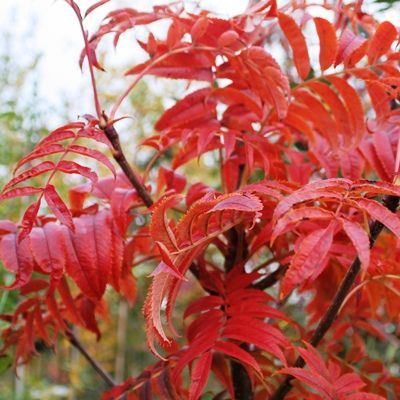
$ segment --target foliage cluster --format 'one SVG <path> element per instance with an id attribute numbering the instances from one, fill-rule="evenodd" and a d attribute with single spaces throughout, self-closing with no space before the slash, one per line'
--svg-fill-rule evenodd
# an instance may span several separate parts
<path id="1" fill-rule="evenodd" d="M 85 44 L 79 64 L 88 63 L 96 113 L 51 131 L 15 166 L 15 175 L 2 190 L 0 200 L 33 197 L 20 222 L 0 221 L 0 259 L 16 279 L 4 289 L 19 291 L 20 302 L 13 312 L 0 317 L 9 326 L 2 331 L 3 353 L 15 346 L 14 363 L 26 363 L 34 352 L 37 338 L 52 347 L 60 335 L 65 336 L 87 359 L 111 388 L 102 399 L 131 398 L 198 399 L 209 389 L 213 399 L 373 399 L 395 398 L 400 382 L 384 361 L 369 354 L 366 344 L 371 336 L 382 342 L 398 341 L 400 221 L 397 209 L 399 201 L 400 129 L 398 28 L 390 22 L 379 22 L 362 10 L 362 2 L 318 5 L 329 17 L 315 17 L 315 4 L 291 1 L 279 8 L 274 0 L 251 2 L 243 14 L 224 20 L 200 9 L 189 9 L 181 2 L 156 7 L 146 13 L 128 7 L 110 12 L 93 35 L 85 32 L 85 18 L 110 0 L 98 1 L 83 14 L 74 0 L 66 1 L 79 22 Z M 101 336 L 98 321 L 107 318 L 106 292 L 111 288 L 133 305 L 137 296 L 137 281 L 131 271 L 156 260 L 143 306 L 149 348 L 160 360 L 121 384 L 116 383 L 83 348 L 72 327 L 79 327 Z M 164 112 L 154 125 L 157 134 L 144 138 L 139 145 L 151 149 L 153 155 L 142 172 L 132 166 L 124 152 L 117 129 L 120 105 L 146 75 L 187 81 L 187 93 Z M 149 59 L 128 69 L 125 74 L 134 78 L 108 112 L 103 111 L 96 83 L 96 70 L 105 71 L 97 56 L 98 45 L 110 35 L 117 47 L 120 36 L 143 25 L 150 30 L 146 41 L 137 40 Z M 209 156 L 219 177 L 210 184 L 182 174 L 187 164 Z M 74 174 L 85 178 L 88 183 L 70 188 L 68 202 L 54 182 L 55 177 Z M 186 291 L 196 291 L 202 289 L 188 305 L 180 301 Z M 159 34 L 158 23 L 169 26 L 165 35 Z M 100 167 L 109 171 L 109 177 L 99 177 Z M 313 60 L 311 48 L 318 47 L 318 60 Z M 212 374 L 216 384 L 206 386 Z M 312 32 L 319 43 L 311 42 Z"/>

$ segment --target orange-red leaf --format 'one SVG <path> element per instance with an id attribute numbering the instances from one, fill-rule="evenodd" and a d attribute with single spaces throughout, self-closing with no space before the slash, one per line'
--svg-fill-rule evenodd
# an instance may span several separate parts
<path id="1" fill-rule="evenodd" d="M 365 117 L 362 103 L 361 102 L 359 94 L 356 90 L 343 79 L 332 75 L 328 79 L 336 88 L 343 99 L 350 114 L 352 124 L 355 138 L 354 141 L 359 140 L 362 138 L 365 132 Z"/>
<path id="2" fill-rule="evenodd" d="M 87 9 L 84 16 L 85 18 L 96 9 L 106 3 L 110 1 L 111 0 L 99 0 Z"/>
<path id="3" fill-rule="evenodd" d="M 112 229 L 110 214 L 108 210 L 104 210 L 94 215 L 85 215 L 74 219 L 75 229 L 75 233 L 63 228 L 62 230 L 65 245 L 66 257 L 66 269 L 68 273 L 85 295 L 91 299 L 98 300 L 102 297 L 107 283 L 113 278 L 113 283 L 116 284 L 117 276 L 111 277 L 112 273 L 119 275 L 118 271 L 115 271 L 114 263 L 121 263 L 118 261 L 119 253 L 115 252 L 117 244 L 118 237 L 113 237 L 118 234 Z"/>
<path id="4" fill-rule="evenodd" d="M 333 25 L 327 20 L 323 18 L 315 17 L 314 21 L 319 39 L 320 45 L 320 50 L 319 59 L 321 70 L 323 71 L 329 68 L 334 62 L 336 57 L 338 46 L 336 35 L 336 31 Z"/>
<path id="5" fill-rule="evenodd" d="M 198 18 L 191 28 L 191 32 L 192 42 L 195 43 L 206 33 L 209 25 L 209 19 L 205 17 L 200 17 L 202 18 Z"/>
<path id="6" fill-rule="evenodd" d="M 336 59 L 334 65 L 335 67 L 344 61 L 345 62 L 364 45 L 365 45 L 366 41 L 363 37 L 357 36 L 349 29 L 345 29 L 342 34 L 340 41 Z"/>
<path id="7" fill-rule="evenodd" d="M 207 382 L 209 373 L 211 368 L 212 356 L 212 351 L 207 351 L 198 359 L 192 370 L 191 377 L 191 382 L 189 390 L 189 400 L 198 400 L 201 395 L 204 388 Z"/>
<path id="8" fill-rule="evenodd" d="M 221 47 L 228 47 L 230 46 L 239 40 L 240 36 L 239 35 L 236 31 L 232 30 L 229 30 L 225 32 L 218 38 L 218 45 Z"/>
<path id="9" fill-rule="evenodd" d="M 392 23 L 388 21 L 384 21 L 378 26 L 376 31 L 370 40 L 367 52 L 368 59 L 371 64 L 375 62 L 378 58 L 386 53 L 390 48 L 393 42 L 397 38 L 399 34 L 396 28 Z"/>
<path id="10" fill-rule="evenodd" d="M 339 202 L 342 200 L 342 196 L 338 193 L 332 191 L 324 190 L 313 190 L 311 187 L 309 190 L 303 189 L 294 192 L 280 201 L 275 209 L 274 214 L 274 220 L 277 220 L 292 208 L 296 204 L 312 200 L 318 200 L 326 198 L 336 200 Z"/>
<path id="11" fill-rule="evenodd" d="M 166 111 L 157 122 L 155 126 L 156 130 L 163 130 L 167 128 L 178 127 L 192 127 L 196 124 L 207 120 L 213 117 L 215 113 L 215 101 L 210 97 L 212 92 L 210 88 L 205 88 L 196 91 L 188 95 Z"/>
<path id="12" fill-rule="evenodd" d="M 373 139 L 373 145 L 377 156 L 386 174 L 390 179 L 394 176 L 395 168 L 395 159 L 390 141 L 388 134 L 382 131 L 374 132 Z"/>
<path id="13" fill-rule="evenodd" d="M 160 252 L 162 260 L 161 262 L 156 269 L 152 272 L 151 276 L 154 276 L 162 271 L 165 272 L 173 274 L 176 278 L 181 279 L 185 279 L 181 272 L 179 271 L 175 265 L 167 248 L 162 242 L 157 241 L 155 242 Z"/>
<path id="14" fill-rule="evenodd" d="M 19 240 L 21 240 L 27 236 L 31 230 L 35 222 L 41 203 L 40 198 L 39 199 L 39 200 L 29 205 L 24 214 L 21 222 L 22 228 L 19 238 Z"/>
<path id="15" fill-rule="evenodd" d="M 102 153 L 99 151 L 90 148 L 77 145 L 72 145 L 68 147 L 68 151 L 88 157 L 92 158 L 98 161 L 104 165 L 112 172 L 114 176 L 116 176 L 116 172 L 114 167 L 110 160 Z"/>
<path id="16" fill-rule="evenodd" d="M 249 366 L 255 370 L 255 371 L 261 375 L 261 370 L 259 365 L 253 356 L 248 352 L 244 350 L 235 344 L 227 341 L 217 341 L 215 344 L 214 349 L 240 361 L 242 363 Z"/>
<path id="17" fill-rule="evenodd" d="M 97 183 L 98 177 L 96 173 L 92 170 L 77 163 L 72 161 L 61 160 L 57 165 L 57 169 L 65 173 L 70 174 L 77 174 L 85 177 L 89 179 L 93 184 Z"/>
<path id="18" fill-rule="evenodd" d="M 276 238 L 287 230 L 293 228 L 295 224 L 304 219 L 312 219 L 310 220 L 319 219 L 334 219 L 335 215 L 331 211 L 325 210 L 321 208 L 310 206 L 312 207 L 307 207 L 295 209 L 291 210 L 278 220 L 273 230 L 271 240 L 272 244 Z"/>
<path id="19" fill-rule="evenodd" d="M 49 207 L 54 214 L 59 220 L 61 222 L 66 225 L 69 229 L 73 230 L 74 226 L 71 213 L 70 211 L 61 198 L 58 194 L 54 186 L 52 185 L 47 185 L 44 191 L 44 196 L 47 203 Z"/>
<path id="20" fill-rule="evenodd" d="M 40 158 L 49 155 L 65 152 L 65 149 L 63 145 L 59 144 L 51 144 L 47 146 L 42 146 L 33 151 L 21 159 L 17 164 L 14 169 L 14 173 L 16 171 L 23 165 L 38 158 Z"/>
<path id="21" fill-rule="evenodd" d="M 25 187 L 21 187 L 9 190 L 6 192 L 0 195 L 0 200 L 10 199 L 12 198 L 25 196 L 29 196 L 42 192 L 43 190 L 42 188 L 38 188 L 29 186 Z"/>
<path id="22" fill-rule="evenodd" d="M 377 201 L 363 198 L 364 199 L 357 199 L 357 205 L 364 210 L 374 219 L 379 221 L 395 234 L 400 239 L 400 218 L 396 214 L 391 212 L 387 208 Z"/>
<path id="23" fill-rule="evenodd" d="M 17 176 L 7 183 L 8 184 L 4 187 L 3 192 L 10 188 L 11 187 L 19 183 L 31 178 L 42 174 L 49 171 L 53 170 L 55 167 L 54 163 L 50 161 L 45 161 L 23 172 Z"/>
<path id="24" fill-rule="evenodd" d="M 44 273 L 49 274 L 54 281 L 58 281 L 61 277 L 65 266 L 65 253 L 60 228 L 55 222 L 50 222 L 42 227 L 34 227 L 29 236 L 30 244 L 34 258 L 37 264 Z"/>
<path id="25" fill-rule="evenodd" d="M 29 281 L 32 274 L 34 265 L 28 239 L 25 238 L 18 243 L 18 238 L 16 233 L 10 233 L 3 237 L 0 242 L 0 258 L 3 263 L 5 268 L 11 272 L 16 274 L 15 282 L 5 288 L 11 289 L 20 287 L 24 285 Z"/>
<path id="26" fill-rule="evenodd" d="M 344 231 L 350 239 L 356 249 L 359 258 L 361 262 L 362 267 L 365 271 L 368 268 L 370 260 L 370 247 L 369 238 L 367 234 L 363 228 L 357 223 L 352 222 L 348 220 L 342 219 L 342 223 Z"/>
<path id="27" fill-rule="evenodd" d="M 330 400 L 334 400 L 339 398 L 344 400 L 363 399 L 367 399 L 384 400 L 379 396 L 371 397 L 366 393 L 357 393 L 365 384 L 357 374 L 353 373 L 347 373 L 340 376 L 340 369 L 338 365 L 329 361 L 327 368 L 322 358 L 315 348 L 307 344 L 307 348 L 297 348 L 310 370 L 299 368 L 283 368 L 278 372 L 291 375 L 313 388 L 322 395 L 324 399 Z"/>
<path id="28" fill-rule="evenodd" d="M 153 240 L 163 243 L 169 251 L 173 251 L 178 249 L 175 236 L 171 228 L 168 220 L 166 215 L 167 209 L 177 204 L 180 200 L 180 196 L 176 195 L 171 195 L 173 196 L 166 197 L 159 202 L 154 205 L 153 214 L 152 219 L 150 225 L 150 230 Z"/>
<path id="29" fill-rule="evenodd" d="M 282 296 L 286 295 L 296 286 L 303 283 L 309 278 L 315 279 L 321 272 L 332 244 L 335 225 L 332 221 L 327 228 L 315 230 L 303 239 L 293 258 L 289 268 L 284 277 L 282 285 Z"/>
<path id="30" fill-rule="evenodd" d="M 288 41 L 293 52 L 293 57 L 295 65 L 300 77 L 304 80 L 308 76 L 310 69 L 310 61 L 306 42 L 303 34 L 301 30 L 293 18 L 289 16 L 279 12 L 278 16 L 279 24 Z"/>

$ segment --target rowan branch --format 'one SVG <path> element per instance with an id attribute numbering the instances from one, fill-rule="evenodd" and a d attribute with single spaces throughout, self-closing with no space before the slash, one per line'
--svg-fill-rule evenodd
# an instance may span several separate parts
<path id="1" fill-rule="evenodd" d="M 309 342 L 312 346 L 316 347 L 334 322 L 340 308 L 352 286 L 361 268 L 361 264 L 360 260 L 357 256 L 348 270 L 339 287 L 328 309 L 320 321 Z M 282 400 L 291 389 L 291 382 L 294 378 L 292 375 L 287 375 L 279 387 L 271 397 L 270 400 Z M 385 226 L 379 221 L 375 221 L 371 224 L 370 231 L 370 248 L 372 248 L 376 240 Z M 399 204 L 399 198 L 394 196 L 385 196 L 383 202 L 387 209 L 393 212 L 395 212 Z M 303 357 L 298 357 L 294 365 L 295 368 L 303 368 L 305 364 Z"/>
<path id="2" fill-rule="evenodd" d="M 247 258 L 248 254 L 248 249 L 243 229 L 238 229 L 234 227 L 230 229 L 227 233 L 228 244 L 227 253 L 225 257 L 224 269 L 227 272 L 231 271 L 236 265 Z M 252 383 L 245 367 L 239 362 L 231 359 L 230 363 L 231 371 L 231 375 L 235 397 L 236 400 L 253 400 L 254 396 L 252 388 Z M 241 347 L 248 351 L 247 345 L 242 342 Z"/>
<path id="3" fill-rule="evenodd" d="M 108 386 L 114 386 L 117 384 L 113 379 L 110 374 L 108 374 L 94 357 L 89 354 L 83 345 L 75 335 L 72 330 L 66 331 L 66 335 L 71 345 L 75 347 L 83 356 Z"/>
<path id="4" fill-rule="evenodd" d="M 272 286 L 284 275 L 288 268 L 288 266 L 286 265 L 280 265 L 276 270 L 265 277 L 259 281 L 253 284 L 252 287 L 257 289 L 264 290 Z"/>
<path id="5" fill-rule="evenodd" d="M 108 117 L 103 113 L 102 119 L 100 122 L 99 126 L 104 132 L 107 137 L 111 143 L 113 147 L 113 157 L 119 165 L 132 185 L 136 190 L 138 194 L 143 201 L 146 206 L 149 207 L 153 204 L 153 200 L 144 185 L 140 180 L 128 162 L 122 149 L 118 133 L 114 127 L 108 123 Z"/>

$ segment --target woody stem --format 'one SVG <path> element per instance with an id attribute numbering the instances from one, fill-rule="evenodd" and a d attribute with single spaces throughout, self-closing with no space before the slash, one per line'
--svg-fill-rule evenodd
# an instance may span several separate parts
<path id="1" fill-rule="evenodd" d="M 309 342 L 316 348 L 322 339 L 334 322 L 340 309 L 356 278 L 361 268 L 360 258 L 356 257 L 348 270 L 339 287 L 328 309 L 320 321 Z M 270 398 L 270 400 L 282 400 L 291 389 L 291 381 L 295 378 L 288 374 L 275 392 Z M 374 221 L 371 225 L 370 230 L 370 248 L 374 247 L 374 244 L 384 227 L 382 223 L 378 221 Z M 383 203 L 390 211 L 395 212 L 399 204 L 399 198 L 392 196 L 385 196 Z M 305 364 L 303 357 L 298 357 L 294 365 L 295 368 L 303 368 Z"/>

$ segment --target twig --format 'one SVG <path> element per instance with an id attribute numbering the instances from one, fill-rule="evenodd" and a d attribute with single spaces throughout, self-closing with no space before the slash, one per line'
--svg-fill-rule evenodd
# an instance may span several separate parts
<path id="1" fill-rule="evenodd" d="M 93 368 L 103 380 L 105 382 L 110 386 L 114 386 L 117 384 L 110 375 L 106 372 L 95 358 L 89 354 L 85 348 L 79 340 L 71 330 L 66 331 L 66 335 L 71 345 L 75 347 L 85 358 Z"/>
<path id="2" fill-rule="evenodd" d="M 339 287 L 328 309 L 320 321 L 310 340 L 310 344 L 315 347 L 318 345 L 335 320 L 339 310 L 358 274 L 361 268 L 361 262 L 357 256 L 348 270 Z M 285 378 L 274 394 L 270 398 L 270 400 L 282 400 L 291 389 L 291 382 L 295 377 L 288 375 Z M 370 248 L 372 248 L 376 240 L 383 229 L 384 225 L 378 221 L 374 221 L 371 226 L 370 231 Z M 392 196 L 385 196 L 383 203 L 390 211 L 395 212 L 399 203 L 399 198 Z M 294 365 L 295 368 L 303 368 L 305 364 L 303 357 L 298 357 Z"/>
<path id="3" fill-rule="evenodd" d="M 274 285 L 285 273 L 288 267 L 287 265 L 281 265 L 280 267 L 273 272 L 268 275 L 264 278 L 257 282 L 252 285 L 252 287 L 257 289 L 264 290 L 269 287 Z"/>
<path id="4" fill-rule="evenodd" d="M 121 168 L 132 185 L 136 190 L 138 194 L 143 201 L 146 206 L 149 207 L 154 203 L 150 195 L 133 170 L 127 160 L 121 146 L 119 136 L 113 125 L 108 124 L 108 118 L 103 112 L 102 118 L 99 125 L 104 132 L 111 143 L 114 149 L 113 156 Z"/>
<path id="5" fill-rule="evenodd" d="M 227 253 L 225 257 L 225 261 L 224 268 L 226 272 L 230 271 L 248 257 L 248 249 L 243 229 L 232 227 L 227 233 L 228 244 Z M 253 400 L 254 398 L 251 381 L 245 367 L 240 363 L 234 360 L 230 362 L 232 380 L 235 398 L 237 400 Z M 248 350 L 246 344 L 242 344 L 241 347 Z"/>
<path id="6" fill-rule="evenodd" d="M 79 22 L 81 33 L 84 41 L 84 45 L 86 56 L 88 62 L 90 75 L 94 101 L 97 116 L 100 118 L 101 116 L 101 108 L 97 90 L 96 81 L 94 73 L 94 69 L 93 62 L 90 56 L 90 46 L 87 33 L 85 30 L 83 23 L 83 19 L 80 12 L 79 8 L 74 0 L 67 0 L 67 2 L 71 7 L 75 13 Z"/>

